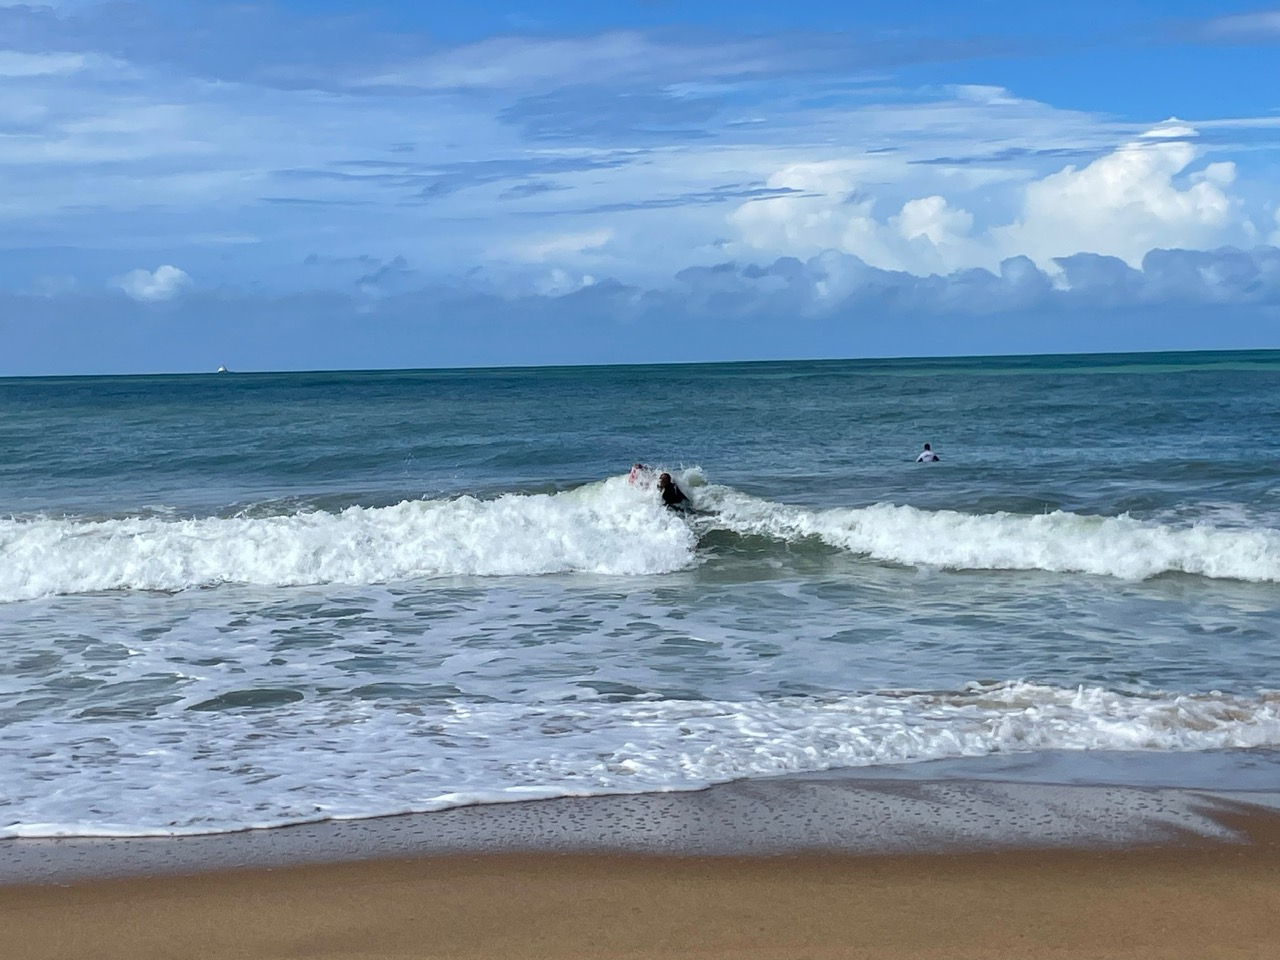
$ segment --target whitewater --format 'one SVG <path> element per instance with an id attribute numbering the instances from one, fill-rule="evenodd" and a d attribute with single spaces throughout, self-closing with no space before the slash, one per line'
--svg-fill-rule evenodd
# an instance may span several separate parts
<path id="1" fill-rule="evenodd" d="M 1280 756 L 1280 463 L 1260 453 L 1277 430 L 1280 354 L 747 364 L 674 367 L 298 374 L 0 381 L 0 512 L 0 837 L 157 835 L 216 832 L 543 797 L 693 789 L 734 779 L 935 763 L 963 777 L 966 762 L 1004 756 L 1087 780 L 1088 758 L 1216 757 L 1214 771 L 1254 771 Z M 697 509 L 687 514 L 663 508 L 652 486 L 627 478 L 636 458 L 671 471 Z M 913 462 L 925 440 L 944 454 L 938 465 Z"/>
<path id="2" fill-rule="evenodd" d="M 1033 516 L 930 511 L 890 504 L 822 510 L 789 507 L 709 484 L 699 490 L 703 512 L 692 522 L 658 505 L 649 491 L 618 477 L 563 493 L 402 502 L 390 507 L 350 507 L 335 514 L 316 510 L 271 517 L 137 518 L 86 520 L 41 517 L 0 521 L 0 548 L 8 559 L 0 576 L 0 602 L 109 590 L 180 590 L 231 583 L 278 587 L 331 583 L 368 584 L 448 576 L 490 577 L 582 573 L 621 577 L 672 572 L 698 562 L 697 539 L 717 530 L 793 543 L 811 539 L 874 561 L 959 570 L 1036 570 L 1141 579 L 1169 573 L 1263 582 L 1280 581 L 1280 530 L 1218 528 L 1207 522 L 1175 526 L 1120 517 L 1093 517 L 1060 511 Z M 676 472 L 688 488 L 701 479 L 700 471 Z"/>

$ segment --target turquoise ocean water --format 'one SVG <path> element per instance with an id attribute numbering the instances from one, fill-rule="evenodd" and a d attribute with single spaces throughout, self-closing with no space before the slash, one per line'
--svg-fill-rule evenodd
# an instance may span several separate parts
<path id="1" fill-rule="evenodd" d="M 978 757 L 1218 757 L 1226 771 L 1276 759 L 1280 716 L 1280 352 L 768 363 L 673 366 L 0 380 L 0 836 L 123 835 L 205 832 L 546 796 L 684 789 L 740 778 L 945 759 L 951 771 Z M 662 508 L 651 485 L 628 481 L 633 460 L 670 470 L 699 508 L 689 517 Z M 937 465 L 913 462 L 924 441 L 941 453 Z"/>

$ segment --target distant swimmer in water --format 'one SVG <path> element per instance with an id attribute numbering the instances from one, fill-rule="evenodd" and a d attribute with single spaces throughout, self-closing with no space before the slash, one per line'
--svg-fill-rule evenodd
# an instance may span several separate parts
<path id="1" fill-rule="evenodd" d="M 667 507 L 679 509 L 688 509 L 691 503 L 689 499 L 675 483 L 669 473 L 663 472 L 658 479 L 658 486 L 663 502 Z"/>
<path id="2" fill-rule="evenodd" d="M 942 459 L 934 452 L 933 452 L 929 443 L 924 443 L 922 451 L 916 459 L 916 463 L 931 462 L 937 462 Z"/>
<path id="3" fill-rule="evenodd" d="M 646 482 L 652 479 L 652 471 L 646 464 L 639 462 L 634 462 L 631 468 L 629 476 L 629 482 L 633 484 L 640 482 Z"/>

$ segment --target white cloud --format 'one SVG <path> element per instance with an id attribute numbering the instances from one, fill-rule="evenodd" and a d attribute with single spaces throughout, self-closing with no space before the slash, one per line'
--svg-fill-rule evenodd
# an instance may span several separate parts
<path id="1" fill-rule="evenodd" d="M 1273 246 L 1280 246 L 1280 208 L 1277 208 L 1274 215 L 1274 219 L 1276 224 L 1276 229 L 1268 238 L 1267 242 Z"/>
<path id="2" fill-rule="evenodd" d="M 162 265 L 154 271 L 143 269 L 136 269 L 112 281 L 112 285 L 119 288 L 129 297 L 140 302 L 160 302 L 172 299 L 191 283 L 191 279 L 182 269 L 169 265 Z"/>
<path id="3" fill-rule="evenodd" d="M 989 85 L 965 84 L 953 85 L 949 88 L 958 99 L 989 105 L 1018 105 L 1026 102 L 1019 98 L 1015 97 L 1004 87 Z"/>
<path id="4" fill-rule="evenodd" d="M 869 217 L 869 206 L 864 203 L 845 202 L 859 179 L 862 167 L 856 160 L 790 164 L 770 176 L 766 185 L 772 189 L 789 189 L 797 192 L 796 196 L 785 196 L 741 204 L 728 218 L 740 230 L 745 244 L 756 249 L 785 251 L 802 255 L 828 249 L 842 249 L 844 232 L 852 220 Z"/>
<path id="5" fill-rule="evenodd" d="M 1196 129 L 1182 122 L 1175 117 L 1171 117 L 1167 120 L 1143 131 L 1138 136 L 1138 140 L 1153 140 L 1170 139 L 1183 140 L 1196 137 L 1198 134 Z"/>
<path id="6" fill-rule="evenodd" d="M 936 246 L 962 243 L 972 227 L 973 217 L 968 211 L 951 209 L 943 197 L 937 195 L 906 202 L 897 218 L 891 218 L 890 222 L 906 240 L 913 240 L 923 237 Z"/>
<path id="7" fill-rule="evenodd" d="M 747 248 L 808 257 L 826 249 L 851 254 L 872 267 L 924 275 L 978 267 L 993 270 L 1008 257 L 1028 256 L 1043 269 L 1056 270 L 1054 260 L 1083 252 L 1115 257 L 1137 268 L 1148 251 L 1158 248 L 1206 248 L 1248 240 L 1248 221 L 1241 211 L 1241 203 L 1227 192 L 1237 177 L 1233 162 L 1213 162 L 1198 170 L 1188 170 L 1201 153 L 1187 138 L 1195 132 L 1177 120 L 1164 123 L 1082 167 L 1068 166 L 1040 178 L 1026 177 L 1021 186 L 1021 197 L 1005 215 L 975 230 L 975 215 L 941 192 L 906 200 L 896 215 L 876 216 L 879 195 L 905 186 L 883 178 L 886 170 L 865 159 L 788 165 L 769 177 L 768 186 L 796 190 L 796 195 L 745 203 L 728 216 Z M 1019 196 L 1004 184 L 979 196 Z M 934 184 L 947 186 L 942 176 Z"/>
<path id="8" fill-rule="evenodd" d="M 968 211 L 952 207 L 940 194 L 906 201 L 898 212 L 883 223 L 874 216 L 874 199 L 860 195 L 862 177 L 871 175 L 871 168 L 855 161 L 791 165 L 768 179 L 769 187 L 794 189 L 804 195 L 779 197 L 743 204 L 729 216 L 749 248 L 809 256 L 828 249 L 854 255 L 869 265 L 886 270 L 903 270 L 915 273 L 947 272 L 988 259 L 986 252 L 969 237 L 974 218 Z"/>
<path id="9" fill-rule="evenodd" d="M 1026 186 L 1021 213 L 1013 223 L 991 231 L 1004 255 L 1026 254 L 1043 267 L 1055 259 L 1084 251 L 1117 257 L 1136 267 L 1150 249 L 1179 247 L 1202 248 L 1220 244 L 1234 227 L 1239 228 L 1244 218 L 1235 219 L 1238 204 L 1222 189 L 1234 180 L 1234 164 L 1212 164 L 1184 190 L 1173 181 L 1197 158 L 1197 149 L 1187 141 L 1161 139 L 1129 143 L 1077 170 L 1073 165 Z"/>
<path id="10" fill-rule="evenodd" d="M 1193 183 L 1206 182 L 1223 187 L 1228 186 L 1234 182 L 1236 177 L 1236 171 L 1235 164 L 1230 162 L 1216 162 L 1207 165 L 1204 170 L 1191 174 L 1190 178 Z"/>

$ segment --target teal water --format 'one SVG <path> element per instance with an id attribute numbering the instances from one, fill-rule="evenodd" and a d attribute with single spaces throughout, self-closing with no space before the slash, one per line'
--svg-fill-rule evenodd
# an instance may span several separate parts
<path id="1" fill-rule="evenodd" d="M 0 702 L 0 835 L 184 833 L 558 794 L 689 788 L 737 777 L 998 754 L 1273 750 L 1280 741 L 1280 456 L 1280 351 L 1236 353 L 761 363 L 675 366 L 0 380 Z M 662 509 L 652 488 L 626 479 L 633 460 L 670 470 L 699 507 L 692 517 Z M 937 465 L 913 462 L 924 441 L 943 456 Z"/>

